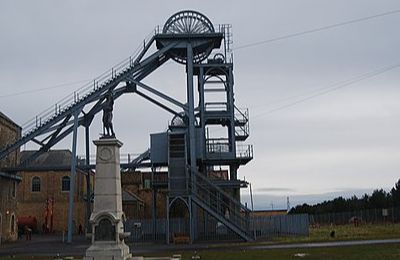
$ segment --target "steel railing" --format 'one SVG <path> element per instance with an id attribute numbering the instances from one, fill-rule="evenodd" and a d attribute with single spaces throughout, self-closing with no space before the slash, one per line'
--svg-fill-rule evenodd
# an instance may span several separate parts
<path id="1" fill-rule="evenodd" d="M 236 147 L 236 158 L 253 158 L 253 145 L 249 144 L 237 144 Z"/>
<path id="2" fill-rule="evenodd" d="M 249 209 L 220 188 L 211 182 L 208 178 L 198 173 L 195 174 L 196 181 L 196 185 L 191 184 L 192 194 L 199 199 L 216 213 L 223 217 L 224 219 L 232 224 L 238 228 L 243 232 L 249 236 L 252 236 L 249 226 L 250 222 Z"/>
<path id="3" fill-rule="evenodd" d="M 134 66 L 134 62 L 144 49 L 146 44 L 151 41 L 156 33 L 154 29 L 145 39 L 141 45 L 136 49 L 132 55 L 118 63 L 111 68 L 73 92 L 64 97 L 54 104 L 35 116 L 35 117 L 22 124 L 22 135 L 24 136 L 34 131 L 48 122 L 60 114 L 64 112 L 85 99 L 92 94 L 108 84 L 115 78 L 126 70 Z"/>
<path id="4" fill-rule="evenodd" d="M 224 154 L 232 152 L 231 146 L 233 145 L 229 143 L 229 139 L 225 138 L 209 138 L 211 139 L 206 139 L 206 153 L 215 155 L 217 154 L 221 154 L 221 156 Z M 234 158 L 253 158 L 253 145 L 249 144 L 236 144 L 236 157 Z"/>
<path id="5" fill-rule="evenodd" d="M 25 136 L 47 123 L 63 112 L 69 109 L 76 104 L 82 101 L 89 96 L 109 83 L 116 77 L 127 69 L 135 65 L 136 58 L 138 58 L 146 48 L 146 45 L 153 40 L 155 35 L 162 32 L 162 27 L 156 26 L 151 32 L 137 48 L 132 55 L 113 66 L 109 69 L 73 92 L 65 96 L 53 105 L 49 107 L 21 125 L 22 131 L 22 136 Z M 226 34 L 227 25 L 216 25 L 217 31 Z"/>
<path id="6" fill-rule="evenodd" d="M 123 164 L 128 164 L 135 160 L 143 155 L 143 153 L 124 153 L 120 154 L 120 163 Z M 95 154 L 91 154 L 89 157 L 89 164 L 96 164 L 96 156 Z M 86 160 L 86 156 L 84 155 L 78 155 L 77 157 L 79 162 L 85 162 Z"/>
<path id="7" fill-rule="evenodd" d="M 235 113 L 234 111 L 235 119 L 235 120 L 239 122 L 244 124 L 248 123 L 249 119 L 249 112 L 248 108 L 239 108 L 235 106 L 234 105 Z"/>
<path id="8" fill-rule="evenodd" d="M 210 139 L 206 139 L 206 152 L 209 153 L 227 153 L 232 151 L 230 142 L 229 144 L 229 139 L 225 138 L 208 138 Z"/>

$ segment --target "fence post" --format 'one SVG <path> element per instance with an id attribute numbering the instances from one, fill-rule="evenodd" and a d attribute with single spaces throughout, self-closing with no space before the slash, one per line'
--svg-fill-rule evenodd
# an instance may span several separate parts
<path id="1" fill-rule="evenodd" d="M 392 208 L 392 224 L 394 224 L 394 212 L 395 208 L 393 206 Z"/>

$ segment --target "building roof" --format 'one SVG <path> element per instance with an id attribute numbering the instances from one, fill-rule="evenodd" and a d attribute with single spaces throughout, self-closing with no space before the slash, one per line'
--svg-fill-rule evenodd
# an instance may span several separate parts
<path id="1" fill-rule="evenodd" d="M 72 152 L 68 150 L 51 150 L 49 151 L 44 153 L 38 156 L 36 159 L 29 163 L 29 166 L 39 167 L 46 168 L 58 168 L 61 166 L 67 166 L 71 165 Z M 32 155 L 38 151 L 35 150 L 29 150 L 25 151 L 21 151 L 20 156 L 22 162 L 29 158 Z"/>
<path id="2" fill-rule="evenodd" d="M 4 178 L 18 181 L 18 182 L 22 181 L 22 178 L 21 177 L 14 174 L 7 173 L 1 172 L 0 173 L 0 178 Z"/>
<path id="3" fill-rule="evenodd" d="M 21 129 L 21 127 L 12 120 L 10 118 L 0 111 L 0 117 L 12 124 L 17 127 Z"/>

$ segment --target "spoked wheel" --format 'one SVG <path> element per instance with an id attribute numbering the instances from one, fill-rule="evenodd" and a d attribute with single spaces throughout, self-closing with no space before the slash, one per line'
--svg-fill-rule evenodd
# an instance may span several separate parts
<path id="1" fill-rule="evenodd" d="M 168 19 L 163 28 L 163 34 L 201 34 L 214 33 L 215 31 L 213 26 L 210 20 L 205 16 L 198 12 L 189 10 L 184 10 L 186 11 L 181 11 L 173 15 Z M 208 57 L 212 50 L 211 45 L 210 47 L 194 49 L 193 52 L 193 62 L 198 63 L 202 61 Z M 185 65 L 187 56 L 185 52 L 181 51 L 171 53 L 174 60 Z"/>
<path id="2" fill-rule="evenodd" d="M 195 11 L 185 10 L 186 11 L 181 11 L 175 14 L 169 18 L 165 24 L 163 29 L 163 33 L 178 34 L 193 34 L 210 33 L 214 33 L 214 28 L 210 20 L 205 16 L 200 13 Z"/>

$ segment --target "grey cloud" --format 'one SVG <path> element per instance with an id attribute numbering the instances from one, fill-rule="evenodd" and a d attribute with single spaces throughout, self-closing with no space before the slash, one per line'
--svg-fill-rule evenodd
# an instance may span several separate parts
<path id="1" fill-rule="evenodd" d="M 396 32 L 400 16 L 394 15 L 327 31 L 235 51 L 235 99 L 239 107 L 250 107 L 251 134 L 248 142 L 254 144 L 255 159 L 239 169 L 239 176 L 251 182 L 255 192 L 318 194 L 340 187 L 345 188 L 390 187 L 398 179 L 400 136 L 398 84 L 400 80 L 398 70 L 389 72 L 355 85 L 264 116 L 253 117 L 277 106 L 266 105 L 282 98 L 299 95 L 399 61 L 397 53 L 400 37 Z M 2 1 L 0 5 L 0 89 L 2 93 L 20 92 L 95 77 L 130 55 L 156 25 L 163 24 L 170 15 L 181 9 L 196 9 L 208 16 L 215 23 L 231 23 L 233 27 L 233 47 L 361 17 L 398 9 L 398 0 L 369 1 L 364 0 L 256 1 L 235 1 L 227 5 L 225 1 L 134 1 L 92 1 L 70 1 L 55 4 L 54 1 L 24 2 Z M 125 95 L 116 101 L 114 125 L 117 135 L 124 143 L 123 152 L 142 152 L 149 144 L 149 133 L 164 131 L 172 116 L 134 95 Z M 74 91 L 76 86 L 0 100 L 0 110 L 19 123 L 28 120 L 66 94 Z M 186 97 L 184 68 L 172 62 L 147 78 L 145 82 L 183 101 Z M 96 138 L 101 130 L 101 118 L 97 116 L 91 129 L 91 137 Z M 71 148 L 71 139 L 67 139 L 56 148 Z M 267 207 L 271 199 L 260 197 L 260 205 Z M 83 137 L 77 148 L 83 153 Z"/>
<path id="2" fill-rule="evenodd" d="M 275 187 L 263 187 L 262 188 L 258 188 L 254 191 L 258 192 L 265 193 L 284 192 L 293 192 L 296 190 L 291 188 Z"/>

